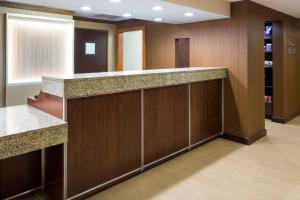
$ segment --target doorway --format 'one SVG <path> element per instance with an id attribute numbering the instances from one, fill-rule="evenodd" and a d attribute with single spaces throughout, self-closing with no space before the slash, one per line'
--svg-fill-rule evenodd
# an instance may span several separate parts
<path id="1" fill-rule="evenodd" d="M 190 67 L 190 39 L 188 38 L 178 38 L 180 39 L 175 39 L 175 57 L 176 61 L 175 62 L 176 68 L 181 68 Z"/>
<path id="2" fill-rule="evenodd" d="M 283 62 L 284 56 L 284 46 L 283 25 L 283 21 L 266 21 L 265 24 L 264 45 L 265 47 L 265 60 L 264 64 L 265 68 L 265 118 L 270 119 L 276 122 L 281 122 L 284 117 L 284 60 Z"/>
<path id="3" fill-rule="evenodd" d="M 74 73 L 88 73 L 103 72 L 107 72 L 108 68 L 107 64 L 108 50 L 108 32 L 106 31 L 86 29 L 76 28 L 75 30 L 74 45 L 75 49 L 74 56 L 75 54 L 74 61 Z"/>
<path id="4" fill-rule="evenodd" d="M 139 27 L 133 27 L 121 29 L 118 29 L 118 61 L 116 69 L 118 71 L 131 71 L 144 70 L 146 61 L 145 58 L 145 28 L 146 27 L 143 26 Z"/>

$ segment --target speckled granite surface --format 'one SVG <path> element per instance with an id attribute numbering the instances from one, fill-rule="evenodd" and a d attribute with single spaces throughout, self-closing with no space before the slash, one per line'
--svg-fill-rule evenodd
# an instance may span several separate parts
<path id="1" fill-rule="evenodd" d="M 213 67 L 193 67 L 189 68 L 169 69 L 152 70 L 121 72 L 106 72 L 102 73 L 80 74 L 56 77 L 43 77 L 42 91 L 57 96 L 67 98 L 71 98 L 97 95 L 130 91 L 134 90 L 151 88 L 169 86 L 218 79 L 222 79 L 227 77 L 227 68 Z"/>
<path id="2" fill-rule="evenodd" d="M 26 105 L 12 107 L 0 108 L 0 160 L 30 152 L 41 149 L 60 144 L 67 142 L 68 136 L 67 123 L 46 113 L 40 111 L 34 108 Z"/>

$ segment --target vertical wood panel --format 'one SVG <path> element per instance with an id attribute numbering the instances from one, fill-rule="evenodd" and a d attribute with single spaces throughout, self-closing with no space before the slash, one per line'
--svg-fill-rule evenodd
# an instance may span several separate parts
<path id="1" fill-rule="evenodd" d="M 188 105 L 188 88 L 187 84 L 182 86 L 177 86 L 144 90 L 144 148 L 145 164 L 148 164 L 171 154 L 188 147 L 189 140 Z"/>
<path id="2" fill-rule="evenodd" d="M 284 65 L 283 60 L 284 48 L 283 27 L 283 23 L 281 22 L 273 22 L 273 117 L 275 118 L 279 118 L 283 119 L 284 117 Z"/>
<path id="3" fill-rule="evenodd" d="M 0 199 L 2 199 L 16 195 L 24 192 L 41 186 L 41 151 L 37 151 L 30 153 L 10 158 L 0 161 Z"/>
<path id="4" fill-rule="evenodd" d="M 212 81 L 196 83 L 191 84 L 191 144 L 195 144 L 218 134 L 222 132 L 222 80 L 215 80 L 217 81 Z"/>
<path id="5" fill-rule="evenodd" d="M 67 104 L 68 110 L 69 135 L 68 150 L 68 197 L 72 196 L 94 187 L 139 168 L 141 164 L 141 92 L 137 91 L 124 93 L 92 97 L 68 100 Z"/>
<path id="6" fill-rule="evenodd" d="M 63 193 L 64 173 L 64 145 L 62 144 L 50 147 L 46 149 L 45 150 L 45 191 L 50 198 L 50 199 L 55 200 L 62 200 L 63 198 Z"/>

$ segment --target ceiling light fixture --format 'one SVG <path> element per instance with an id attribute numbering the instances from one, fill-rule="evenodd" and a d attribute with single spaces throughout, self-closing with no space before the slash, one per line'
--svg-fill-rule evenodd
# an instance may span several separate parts
<path id="1" fill-rule="evenodd" d="M 164 9 L 160 6 L 155 6 L 151 9 L 154 11 L 160 11 Z"/>
<path id="2" fill-rule="evenodd" d="M 124 12 L 123 17 L 131 17 L 133 15 L 130 13 L 125 13 Z"/>
<path id="3" fill-rule="evenodd" d="M 91 7 L 87 6 L 83 6 L 79 8 L 83 11 L 91 11 Z"/>
<path id="4" fill-rule="evenodd" d="M 186 17 L 190 17 L 194 16 L 194 13 L 190 12 L 188 12 L 184 14 Z"/>
<path id="5" fill-rule="evenodd" d="M 163 21 L 162 20 L 162 18 L 155 18 L 154 21 L 159 22 Z"/>

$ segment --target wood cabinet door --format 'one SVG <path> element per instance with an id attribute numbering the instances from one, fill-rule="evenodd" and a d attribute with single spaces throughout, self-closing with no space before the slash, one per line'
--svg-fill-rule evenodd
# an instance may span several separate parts
<path id="1" fill-rule="evenodd" d="M 188 87 L 186 84 L 181 86 L 177 86 L 145 90 L 144 93 L 144 160 L 146 165 L 184 149 L 188 147 L 189 143 L 189 122 Z"/>
<path id="2" fill-rule="evenodd" d="M 69 135 L 68 146 L 68 198 L 85 191 L 111 180 L 140 168 L 141 162 L 141 91 L 123 93 L 68 100 L 67 103 Z"/>
<path id="3" fill-rule="evenodd" d="M 222 80 L 214 80 L 212 81 L 203 82 L 195 83 L 191 84 L 191 145 L 195 144 L 221 133 L 222 129 Z"/>

